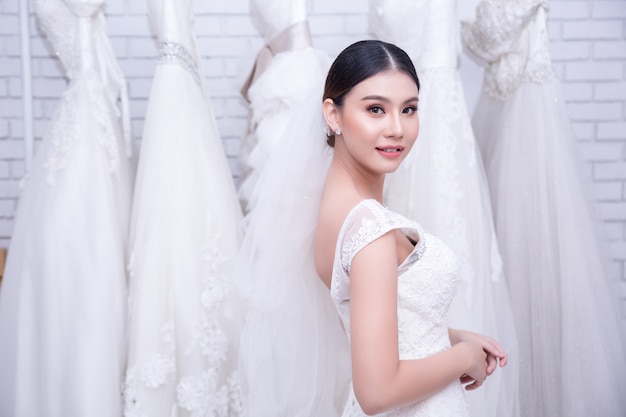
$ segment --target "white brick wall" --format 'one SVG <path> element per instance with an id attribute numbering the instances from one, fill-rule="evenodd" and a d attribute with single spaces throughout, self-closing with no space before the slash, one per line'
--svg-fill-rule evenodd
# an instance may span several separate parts
<path id="1" fill-rule="evenodd" d="M 626 314 L 626 1 L 551 0 L 549 32 L 555 68 L 561 79 L 573 130 L 586 165 L 584 173 L 593 182 L 593 193 L 603 225 L 613 265 L 624 283 L 624 305 Z M 239 139 L 245 129 L 246 108 L 237 93 L 261 42 L 247 15 L 248 0 L 213 1 L 195 0 L 196 31 L 204 69 L 218 123 L 235 179 L 238 173 L 237 158 Z M 20 180 L 24 173 L 23 133 L 18 0 L 0 0 L 0 246 L 7 246 L 10 239 Z M 134 137 L 140 139 L 145 109 L 155 64 L 156 47 L 149 31 L 145 3 L 141 0 L 109 0 L 107 4 L 108 28 L 116 54 L 128 80 Z M 333 56 L 353 41 L 367 37 L 367 2 L 363 0 L 309 0 L 309 17 L 315 45 Z M 40 139 L 65 83 L 58 62 L 52 58 L 33 17 L 31 16 L 33 89 L 34 97 L 35 135 Z M 483 74 L 464 58 L 461 69 L 470 109 L 474 104 Z M 469 16 L 478 0 L 462 0 L 460 6 L 462 16 Z"/>

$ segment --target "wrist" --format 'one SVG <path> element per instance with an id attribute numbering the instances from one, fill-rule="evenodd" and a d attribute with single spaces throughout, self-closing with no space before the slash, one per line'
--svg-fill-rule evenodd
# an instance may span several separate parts
<path id="1" fill-rule="evenodd" d="M 459 330 L 451 328 L 448 328 L 449 339 L 452 346 L 453 346 L 460 342 L 461 340 L 459 332 Z"/>

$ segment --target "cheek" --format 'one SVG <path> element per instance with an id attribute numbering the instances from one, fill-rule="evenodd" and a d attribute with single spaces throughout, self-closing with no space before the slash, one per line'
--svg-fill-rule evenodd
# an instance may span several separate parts
<path id="1" fill-rule="evenodd" d="M 416 122 L 411 122 L 407 127 L 405 131 L 407 139 L 407 146 L 408 144 L 411 148 L 418 138 L 420 127 L 419 122 L 415 123 Z"/>
<path id="2" fill-rule="evenodd" d="M 346 134 L 352 136 L 352 139 L 357 139 L 361 141 L 376 140 L 379 134 L 379 130 L 376 121 L 366 115 L 357 115 L 350 118 L 345 125 L 346 129 L 344 129 Z"/>

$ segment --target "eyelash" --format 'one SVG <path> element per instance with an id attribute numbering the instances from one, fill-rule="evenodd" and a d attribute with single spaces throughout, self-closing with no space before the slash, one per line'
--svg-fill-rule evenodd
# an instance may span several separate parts
<path id="1" fill-rule="evenodd" d="M 375 114 L 380 114 L 384 113 L 384 109 L 381 106 L 377 105 L 373 105 L 369 107 L 368 106 L 368 111 Z M 417 112 L 418 110 L 416 106 L 408 106 L 401 111 L 405 114 L 409 113 L 406 111 L 410 109 L 410 114 Z"/>

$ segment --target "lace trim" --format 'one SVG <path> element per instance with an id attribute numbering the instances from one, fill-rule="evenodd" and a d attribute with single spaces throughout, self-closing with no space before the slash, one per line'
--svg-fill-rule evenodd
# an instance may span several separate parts
<path id="1" fill-rule="evenodd" d="M 56 173 L 64 168 L 68 162 L 75 142 L 79 142 L 78 125 L 78 117 L 77 100 L 75 99 L 76 93 L 72 87 L 65 91 L 61 97 L 59 105 L 51 121 L 51 136 L 50 141 L 51 151 L 50 155 L 44 164 L 44 168 L 47 172 L 46 181 L 51 185 L 55 184 Z"/>
<path id="2" fill-rule="evenodd" d="M 159 60 L 159 64 L 163 64 L 178 65 L 187 71 L 198 85 L 201 85 L 201 80 L 200 73 L 195 57 L 182 45 L 172 41 L 165 41 L 161 43 L 159 50 L 160 54 Z"/>
<path id="3" fill-rule="evenodd" d="M 80 134 L 79 105 L 81 104 L 80 91 L 83 83 L 88 96 L 89 102 L 93 107 L 91 115 L 95 120 L 98 134 L 97 139 L 99 143 L 106 151 L 109 161 L 109 172 L 119 178 L 119 174 L 121 161 L 116 137 L 104 89 L 96 74 L 92 73 L 87 73 L 84 80 L 78 80 L 63 93 L 59 106 L 51 121 L 51 152 L 43 167 L 47 170 L 46 181 L 53 186 L 55 182 L 56 173 L 66 167 L 71 157 L 75 143 L 83 140 Z"/>
<path id="4" fill-rule="evenodd" d="M 225 277 L 222 272 L 223 266 L 227 260 L 220 248 L 220 234 L 213 228 L 214 223 L 207 212 L 206 228 L 207 240 L 201 250 L 201 254 L 204 266 L 203 279 L 204 288 L 199 296 L 202 307 L 191 343 L 180 354 L 185 355 L 199 350 L 207 362 L 204 370 L 198 375 L 183 375 L 175 386 L 177 404 L 172 404 L 189 412 L 190 417 L 220 416 L 237 417 L 243 415 L 243 410 L 239 384 L 236 372 L 231 372 L 222 384 L 223 366 L 226 360 L 229 347 L 228 339 L 220 324 L 221 310 L 228 291 Z M 142 366 L 134 366 L 128 369 L 124 389 L 125 417 L 145 417 L 138 389 L 139 384 L 153 390 L 165 384 L 175 382 L 174 376 L 177 372 L 176 359 L 176 345 L 173 333 L 174 323 L 171 321 L 162 328 L 163 353 L 156 354 Z M 131 254 L 128 270 L 132 280 L 134 255 Z"/>
<path id="5" fill-rule="evenodd" d="M 420 235 L 419 241 L 414 252 L 423 253 L 424 249 L 424 243 L 423 234 L 420 227 L 399 214 L 389 210 L 374 200 L 366 200 L 360 204 L 365 204 L 372 212 L 374 218 L 363 218 L 361 224 L 357 233 L 353 234 L 343 242 L 341 249 L 341 260 L 343 269 L 349 272 L 351 262 L 356 253 L 366 245 L 390 230 L 398 228 L 409 228 L 417 230 Z M 356 206 L 349 214 L 345 220 L 345 224 L 349 224 L 352 219 L 356 214 Z"/>

